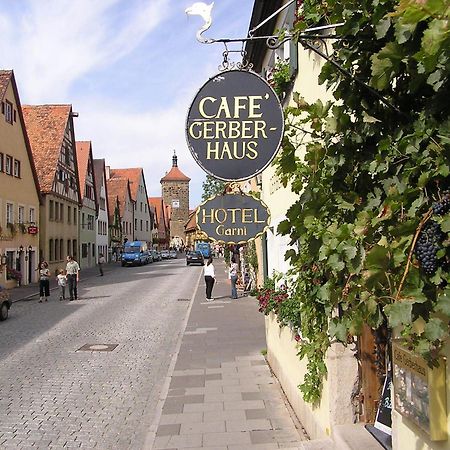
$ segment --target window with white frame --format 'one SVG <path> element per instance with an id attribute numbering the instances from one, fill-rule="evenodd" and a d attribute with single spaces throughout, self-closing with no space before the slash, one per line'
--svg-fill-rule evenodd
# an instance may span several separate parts
<path id="1" fill-rule="evenodd" d="M 21 224 L 23 224 L 25 220 L 24 221 L 25 213 L 25 208 L 23 206 L 19 206 L 18 209 L 18 222 Z"/>
<path id="2" fill-rule="evenodd" d="M 14 160 L 14 176 L 18 178 L 20 178 L 21 174 L 21 164 L 19 160 Z"/>
<path id="3" fill-rule="evenodd" d="M 9 223 L 13 224 L 14 222 L 14 205 L 11 203 L 6 203 L 6 220 L 7 224 Z"/>
<path id="4" fill-rule="evenodd" d="M 31 224 L 35 223 L 35 209 L 31 207 L 30 206 L 29 213 L 29 221 Z"/>
<path id="5" fill-rule="evenodd" d="M 10 175 L 12 175 L 12 171 L 13 159 L 11 156 L 7 155 L 6 154 L 5 161 L 5 172 Z"/>
<path id="6" fill-rule="evenodd" d="M 5 103 L 4 113 L 5 115 L 5 121 L 8 123 L 12 124 L 13 122 L 13 107 L 12 103 L 6 100 Z"/>

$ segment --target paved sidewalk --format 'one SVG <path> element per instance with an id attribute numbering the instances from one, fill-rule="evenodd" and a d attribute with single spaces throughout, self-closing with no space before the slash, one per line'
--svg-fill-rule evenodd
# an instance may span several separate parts
<path id="1" fill-rule="evenodd" d="M 170 375 L 170 383 L 167 394 L 161 393 L 164 401 L 152 448 L 150 443 L 148 448 L 161 449 L 186 449 L 233 450 L 256 449 L 267 450 L 283 448 L 303 448 L 302 442 L 307 439 L 295 425 L 290 415 L 277 380 L 272 375 L 261 351 L 265 348 L 264 316 L 259 313 L 256 301 L 251 297 L 241 297 L 237 300 L 230 300 L 230 284 L 226 278 L 224 260 L 215 260 L 218 282 L 213 289 L 214 302 L 205 302 L 205 286 L 202 275 L 192 307 L 174 369 Z"/>
<path id="2" fill-rule="evenodd" d="M 18 287 L 8 290 L 10 298 L 13 303 L 18 301 L 29 300 L 39 296 L 39 283 L 33 283 L 28 285 Z M 85 279 L 91 278 L 95 276 L 100 276 L 98 266 L 90 268 L 80 270 L 80 280 L 81 284 Z M 103 267 L 105 276 L 112 270 L 120 266 L 120 262 L 112 262 L 104 265 Z M 50 279 L 50 289 L 51 291 L 58 288 L 56 280 L 56 276 L 53 275 Z M 66 296 L 68 291 L 66 287 Z"/>

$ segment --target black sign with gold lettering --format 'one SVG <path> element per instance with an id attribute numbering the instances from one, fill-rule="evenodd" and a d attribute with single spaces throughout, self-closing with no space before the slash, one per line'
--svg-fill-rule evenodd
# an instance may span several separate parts
<path id="1" fill-rule="evenodd" d="M 260 200 L 250 195 L 239 193 L 230 193 L 216 196 L 209 199 L 200 205 L 197 211 L 197 224 L 201 230 L 208 235 L 208 237 L 216 241 L 232 244 L 244 243 L 255 238 L 263 233 L 268 226 L 270 218 L 270 215 L 266 205 Z"/>
<path id="2" fill-rule="evenodd" d="M 188 146 L 197 163 L 211 176 L 226 181 L 239 181 L 251 178 L 265 169 L 274 158 L 281 144 L 284 130 L 284 116 L 278 97 L 268 83 L 254 72 L 231 70 L 219 74 L 210 79 L 198 92 L 188 112 L 186 134 Z"/>

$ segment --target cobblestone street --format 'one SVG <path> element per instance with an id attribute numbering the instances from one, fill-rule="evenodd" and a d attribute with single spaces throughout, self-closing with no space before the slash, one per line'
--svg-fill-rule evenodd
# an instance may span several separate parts
<path id="1" fill-rule="evenodd" d="M 191 299 L 200 274 L 200 268 L 186 267 L 183 258 L 134 268 L 115 267 L 103 277 L 95 277 L 82 281 L 79 286 L 80 300 L 72 302 L 60 302 L 54 290 L 48 303 L 39 304 L 36 299 L 14 303 L 8 320 L 0 324 L 0 449 L 95 448 L 108 449 L 143 448 L 147 432 L 154 418 L 154 411 L 179 335 L 190 302 L 178 300 Z M 84 345 L 118 345 L 111 351 L 104 347 L 97 347 L 97 351 L 79 351 Z"/>

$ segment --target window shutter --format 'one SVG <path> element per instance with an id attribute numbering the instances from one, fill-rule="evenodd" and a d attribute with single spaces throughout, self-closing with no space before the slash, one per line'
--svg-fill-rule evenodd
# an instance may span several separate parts
<path id="1" fill-rule="evenodd" d="M 2 102 L 2 107 L 1 108 L 3 116 L 5 113 L 5 102 Z"/>

